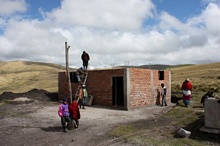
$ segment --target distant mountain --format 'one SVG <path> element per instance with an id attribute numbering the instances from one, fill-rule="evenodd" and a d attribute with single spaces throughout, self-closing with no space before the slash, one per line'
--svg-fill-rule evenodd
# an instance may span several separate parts
<path id="1" fill-rule="evenodd" d="M 120 67 L 135 68 L 142 68 L 146 69 L 159 70 L 164 70 L 177 67 L 187 66 L 191 66 L 194 64 L 189 64 L 175 65 L 171 65 L 157 64 L 152 64 L 150 65 L 133 66 L 120 66 Z"/>
<path id="2" fill-rule="evenodd" d="M 159 70 L 163 70 L 168 69 L 172 66 L 168 65 L 157 64 L 153 65 L 147 65 L 137 66 L 140 68 L 152 69 Z"/>

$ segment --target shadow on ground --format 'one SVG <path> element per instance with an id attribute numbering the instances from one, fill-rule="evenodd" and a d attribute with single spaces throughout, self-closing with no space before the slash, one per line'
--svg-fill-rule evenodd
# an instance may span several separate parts
<path id="1" fill-rule="evenodd" d="M 41 128 L 42 131 L 49 132 L 62 132 L 62 127 L 61 126 L 57 126 L 55 127 L 51 127 Z"/>

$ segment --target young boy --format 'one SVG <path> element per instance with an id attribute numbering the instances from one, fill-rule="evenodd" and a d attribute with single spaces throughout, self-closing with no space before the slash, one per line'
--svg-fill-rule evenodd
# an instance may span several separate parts
<path id="1" fill-rule="evenodd" d="M 86 98 L 87 100 L 88 95 L 86 87 L 86 85 L 82 85 L 83 92 L 82 105 L 83 107 L 82 108 L 85 109 L 85 107 L 84 107 L 86 103 Z M 80 107 L 81 108 L 81 104 Z"/>
<path id="2" fill-rule="evenodd" d="M 74 124 L 74 128 L 78 129 L 79 125 L 80 113 L 78 104 L 76 98 L 73 98 L 73 101 L 69 106 L 70 117 L 72 122 L 71 123 L 73 122 Z"/>
<path id="3" fill-rule="evenodd" d="M 66 97 L 65 99 L 64 97 L 63 102 L 59 107 L 58 114 L 61 118 L 61 122 L 63 129 L 64 132 L 67 132 L 67 128 L 69 128 L 71 120 L 69 116 L 70 115 L 68 105 Z"/>

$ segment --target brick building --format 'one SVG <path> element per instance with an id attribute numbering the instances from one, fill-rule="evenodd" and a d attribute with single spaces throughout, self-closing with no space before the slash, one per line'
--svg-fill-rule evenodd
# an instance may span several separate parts
<path id="1" fill-rule="evenodd" d="M 157 70 L 134 68 L 119 68 L 115 69 L 91 70 L 88 71 L 88 77 L 86 82 L 88 94 L 94 97 L 92 104 L 97 105 L 122 109 L 127 110 L 135 108 L 139 108 L 153 105 L 160 104 L 161 100 L 159 96 L 160 96 L 161 87 L 161 83 L 164 83 L 167 89 L 167 101 L 170 101 L 171 91 L 171 75 L 170 71 L 166 70 Z M 69 97 L 69 92 L 67 76 L 65 71 L 59 72 L 58 77 L 59 98 Z M 75 93 L 77 89 L 78 84 L 75 78 L 75 72 L 70 72 L 70 76 L 73 96 Z"/>

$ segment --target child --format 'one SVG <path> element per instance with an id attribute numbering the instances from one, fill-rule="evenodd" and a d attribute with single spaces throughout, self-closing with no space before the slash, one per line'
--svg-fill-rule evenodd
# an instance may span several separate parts
<path id="1" fill-rule="evenodd" d="M 63 100 L 63 102 L 59 107 L 58 114 L 61 118 L 61 122 L 63 129 L 64 132 L 67 132 L 67 128 L 69 128 L 71 120 L 69 116 L 70 114 L 69 115 L 69 110 L 67 100 L 65 97 Z"/>
<path id="2" fill-rule="evenodd" d="M 83 110 L 84 109 L 86 108 L 84 107 L 86 103 L 86 98 L 87 100 L 88 95 L 86 87 L 86 85 L 82 85 L 82 89 L 83 93 L 82 98 L 80 101 L 80 109 L 82 105 Z"/>
<path id="3" fill-rule="evenodd" d="M 74 128 L 78 129 L 79 125 L 80 113 L 78 104 L 76 98 L 73 98 L 73 101 L 69 106 L 70 117 L 72 122 L 71 123 L 73 122 L 74 124 Z"/>

